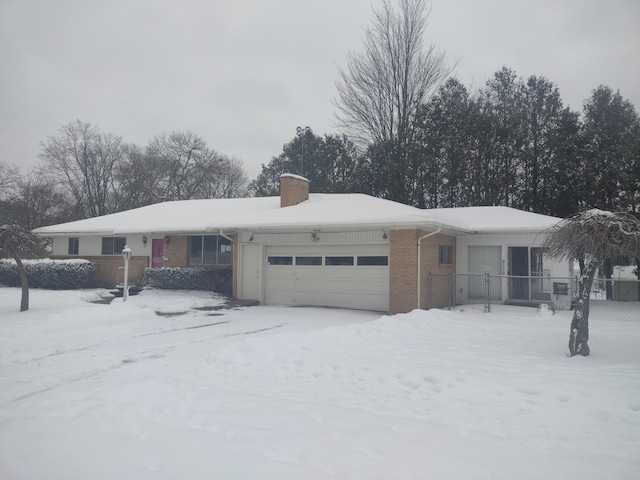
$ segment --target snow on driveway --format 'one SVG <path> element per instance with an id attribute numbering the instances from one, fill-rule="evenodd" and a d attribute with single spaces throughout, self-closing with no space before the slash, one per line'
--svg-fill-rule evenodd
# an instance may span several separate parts
<path id="1" fill-rule="evenodd" d="M 224 300 L 208 293 L 148 290 L 124 303 L 118 298 L 108 305 L 89 303 L 100 291 L 51 292 L 32 289 L 31 310 L 18 314 L 20 290 L 0 287 L 0 479 L 181 479 L 541 479 L 638 479 L 640 475 L 640 307 L 629 315 L 602 315 L 594 308 L 591 330 L 591 358 L 566 358 L 569 313 L 545 314 L 532 309 L 484 314 L 468 307 L 461 311 L 418 311 L 396 316 L 336 309 L 280 307 L 242 307 L 218 310 Z"/>

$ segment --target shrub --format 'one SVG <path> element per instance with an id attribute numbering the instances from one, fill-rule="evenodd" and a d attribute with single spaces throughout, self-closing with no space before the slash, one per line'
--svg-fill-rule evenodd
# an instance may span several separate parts
<path id="1" fill-rule="evenodd" d="M 23 260 L 24 265 L 30 287 L 50 289 L 76 289 L 85 287 L 91 276 L 96 273 L 97 267 L 94 263 L 80 259 L 62 260 L 40 259 L 38 260 Z M 2 259 L 0 263 L 0 284 L 8 286 L 20 286 L 20 280 L 16 264 L 14 260 Z"/>
<path id="2" fill-rule="evenodd" d="M 232 277 L 232 269 L 228 267 L 212 269 L 200 268 L 166 267 L 162 268 L 145 268 L 146 284 L 153 287 L 171 289 L 208 290 L 223 293 L 229 293 L 230 289 L 229 282 Z"/>

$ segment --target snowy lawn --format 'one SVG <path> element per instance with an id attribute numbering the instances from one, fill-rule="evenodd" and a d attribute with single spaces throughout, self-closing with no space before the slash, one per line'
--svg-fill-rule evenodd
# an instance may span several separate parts
<path id="1" fill-rule="evenodd" d="M 210 310 L 223 301 L 207 293 L 149 290 L 123 304 L 120 298 L 107 305 L 89 303 L 100 291 L 31 291 L 31 310 L 19 314 L 19 288 L 0 288 L 0 479 L 478 479 L 640 479 L 640 304 L 621 304 L 620 312 L 593 308 L 591 326 L 591 358 L 566 358 L 570 312 L 553 315 L 533 309 L 485 314 L 469 306 L 457 312 L 431 311 L 381 317 L 376 313 L 318 308 L 256 307 Z"/>

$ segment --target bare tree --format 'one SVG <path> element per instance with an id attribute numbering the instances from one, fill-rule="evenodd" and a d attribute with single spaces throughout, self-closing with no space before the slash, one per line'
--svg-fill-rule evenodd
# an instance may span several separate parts
<path id="1" fill-rule="evenodd" d="M 119 211 L 114 201 L 114 177 L 115 167 L 122 158 L 121 138 L 113 134 L 102 134 L 96 126 L 77 120 L 60 128 L 60 135 L 50 137 L 42 145 L 41 157 L 44 161 L 50 175 L 67 188 L 80 208 L 84 217 L 98 216 Z"/>
<path id="2" fill-rule="evenodd" d="M 234 198 L 246 196 L 247 190 L 248 178 L 243 166 L 243 162 L 239 159 L 235 157 L 230 157 L 222 156 L 220 165 L 214 182 L 209 185 L 209 190 L 205 198 Z"/>
<path id="3" fill-rule="evenodd" d="M 217 154 L 208 148 L 204 139 L 191 132 L 180 132 L 176 131 L 169 134 L 162 134 L 154 137 L 147 146 L 147 160 L 153 162 L 162 173 L 162 177 L 156 186 L 155 194 L 158 201 L 191 199 L 199 197 L 198 192 L 204 183 L 210 180 L 208 173 L 219 161 Z"/>
<path id="4" fill-rule="evenodd" d="M 205 140 L 191 132 L 173 132 L 169 135 L 163 134 L 155 137 L 150 141 L 146 151 L 145 161 L 153 165 L 161 174 L 151 188 L 156 197 L 155 201 L 178 200 L 201 198 L 216 198 L 238 196 L 242 194 L 247 180 L 241 161 L 235 158 L 231 159 L 220 154 L 207 146 Z"/>
<path id="5" fill-rule="evenodd" d="M 336 118 L 347 134 L 360 144 L 396 142 L 402 145 L 408 138 L 410 122 L 417 109 L 451 72 L 452 68 L 447 66 L 445 54 L 432 45 L 424 49 L 424 34 L 431 9 L 425 0 L 399 0 L 399 13 L 394 10 L 389 0 L 383 0 L 381 8 L 374 11 L 373 24 L 366 30 L 363 52 L 351 55 L 346 69 L 340 69 L 337 83 L 338 97 L 334 102 L 338 110 Z"/>
<path id="6" fill-rule="evenodd" d="M 10 165 L 0 161 L 0 201 L 6 201 L 14 192 L 15 188 L 19 182 L 20 178 L 20 171 L 16 166 Z"/>
<path id="7" fill-rule="evenodd" d="M 614 213 L 593 208 L 563 220 L 550 229 L 543 246 L 551 257 L 572 259 L 585 258 L 579 281 L 577 302 L 571 324 L 569 347 L 570 355 L 589 355 L 590 351 L 588 344 L 589 336 L 589 301 L 592 285 L 597 269 L 606 259 L 621 256 L 636 258 L 640 255 L 640 221 L 628 213 Z"/>
<path id="8" fill-rule="evenodd" d="M 16 194 L 10 206 L 10 213 L 9 218 L 29 230 L 43 226 L 70 220 L 67 216 L 69 209 L 68 200 L 50 177 L 42 174 L 37 170 L 30 173 L 19 181 L 16 190 Z"/>
<path id="9" fill-rule="evenodd" d="M 29 289 L 27 276 L 21 258 L 38 256 L 43 253 L 42 243 L 41 239 L 23 227 L 16 224 L 2 224 L 0 227 L 0 258 L 8 257 L 13 259 L 16 263 L 21 282 L 22 292 L 20 311 L 26 311 L 29 307 Z"/>

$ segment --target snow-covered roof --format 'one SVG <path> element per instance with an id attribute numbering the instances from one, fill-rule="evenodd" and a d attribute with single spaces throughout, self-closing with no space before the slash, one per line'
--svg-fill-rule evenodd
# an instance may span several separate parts
<path id="1" fill-rule="evenodd" d="M 215 223 L 229 225 L 234 223 L 246 215 L 265 212 L 281 207 L 279 197 L 262 197 L 258 198 L 206 199 L 164 202 L 113 214 L 34 229 L 34 233 L 42 235 L 67 235 L 72 234 L 89 235 L 93 234 L 104 235 L 135 233 L 177 233 L 200 232 L 205 231 L 210 224 Z"/>
<path id="2" fill-rule="evenodd" d="M 504 207 L 473 207 L 424 210 L 399 203 L 362 194 L 310 194 L 309 199 L 297 205 L 281 208 L 279 197 L 191 200 L 166 202 L 108 215 L 34 229 L 35 233 L 46 236 L 85 235 L 112 235 L 138 233 L 151 234 L 155 233 L 172 234 L 241 229 L 268 230 L 302 228 L 314 228 L 425 227 L 441 227 L 446 231 L 460 234 L 478 232 L 524 231 L 542 231 L 555 224 L 560 219 Z"/>
<path id="3" fill-rule="evenodd" d="M 560 218 L 528 212 L 508 207 L 498 206 L 482 206 L 474 207 L 443 208 L 428 210 L 431 221 L 459 229 L 469 230 L 473 232 L 484 232 L 488 233 L 495 232 L 517 231 L 524 232 L 539 232 L 550 228 L 560 221 Z"/>
<path id="4" fill-rule="evenodd" d="M 282 208 L 277 208 L 266 211 L 254 212 L 242 218 L 238 218 L 226 225 L 212 222 L 209 227 L 214 227 L 246 229 L 267 229 L 309 227 L 364 227 L 422 225 L 428 222 L 428 211 L 419 209 L 399 203 L 362 194 L 310 194 L 309 199 L 296 205 Z"/>

